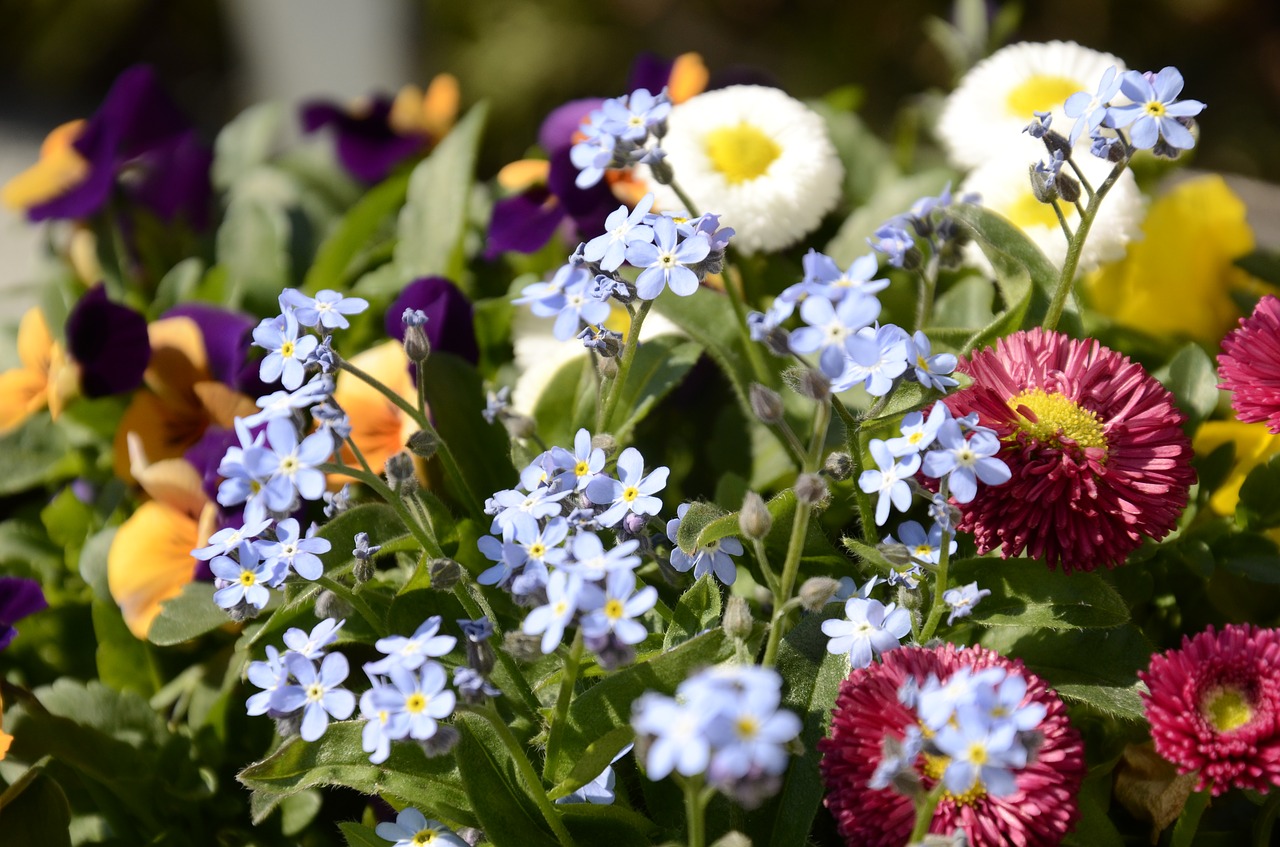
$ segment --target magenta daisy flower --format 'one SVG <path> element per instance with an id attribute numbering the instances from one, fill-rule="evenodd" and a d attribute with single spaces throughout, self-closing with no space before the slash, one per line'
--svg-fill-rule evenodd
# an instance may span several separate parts
<path id="1" fill-rule="evenodd" d="M 1182 647 L 1153 657 L 1147 672 L 1138 672 L 1150 693 L 1142 694 L 1157 753 L 1177 766 L 1180 773 L 1199 772 L 1198 791 L 1208 786 L 1215 797 L 1233 786 L 1267 793 L 1280 779 L 1280 631 L 1245 625 L 1228 625 L 1216 634 L 1212 626 L 1192 638 L 1184 636 Z"/>
<path id="2" fill-rule="evenodd" d="M 1222 388 L 1232 392 L 1232 406 L 1240 421 L 1248 423 L 1266 421 L 1268 430 L 1280 435 L 1280 300 L 1269 294 L 1260 300 L 1251 316 L 1240 320 L 1240 325 L 1224 338 L 1218 360 Z"/>
<path id="3" fill-rule="evenodd" d="M 993 429 L 1002 442 L 998 456 L 1012 471 L 1012 479 L 1002 486 L 984 486 L 970 503 L 958 504 L 964 517 L 960 528 L 973 533 L 982 554 L 1001 546 L 1005 558 L 1025 552 L 1067 572 L 1120 564 L 1147 537 L 1162 539 L 1177 523 L 1195 478 L 1190 441 L 1180 428 L 1185 416 L 1175 407 L 1172 395 L 1137 364 L 1091 339 L 1079 340 L 1037 329 L 1002 338 L 997 345 L 962 359 L 957 369 L 973 378 L 972 385 L 944 399 L 956 417 L 976 412 L 982 425 Z"/>
<path id="4" fill-rule="evenodd" d="M 962 648 L 946 643 L 936 648 L 905 647 L 885 654 L 880 663 L 856 670 L 842 683 L 833 712 L 831 736 L 817 743 L 822 755 L 821 769 L 827 788 L 825 803 L 849 847 L 899 847 L 909 839 L 915 817 L 911 799 L 889 787 L 873 790 L 869 784 L 883 758 L 886 735 L 902 741 L 910 728 L 921 726 L 917 714 L 899 700 L 899 691 L 909 680 L 922 687 L 932 676 L 944 684 L 958 669 L 979 670 L 996 667 L 1024 678 L 1028 687 L 1020 705 L 1039 704 L 1046 712 L 1037 729 L 1044 741 L 1033 760 L 1013 773 L 1017 790 L 1006 796 L 994 797 L 978 786 L 959 796 L 945 793 L 935 812 L 929 831 L 948 834 L 961 827 L 973 847 L 1002 847 L 1008 843 L 1036 847 L 1059 844 L 1079 815 L 1076 800 L 1086 769 L 1080 735 L 1068 722 L 1065 705 L 1040 678 L 1026 671 L 1021 662 L 978 646 Z M 932 789 L 948 764 L 945 757 L 920 754 L 913 765 L 926 789 Z"/>

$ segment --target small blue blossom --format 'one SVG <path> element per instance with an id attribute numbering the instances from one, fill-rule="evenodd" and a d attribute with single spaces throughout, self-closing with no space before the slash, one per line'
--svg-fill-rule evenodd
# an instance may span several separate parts
<path id="1" fill-rule="evenodd" d="M 407 734 L 407 716 L 402 713 L 394 713 L 388 708 L 383 707 L 381 703 L 387 696 L 383 690 L 389 686 L 376 684 L 362 694 L 359 701 L 360 715 L 366 722 L 362 732 L 362 749 L 369 754 L 370 763 L 381 764 L 390 756 L 391 741 L 404 738 Z"/>
<path id="2" fill-rule="evenodd" d="M 426 312 L 420 309 L 415 309 L 407 306 L 403 311 L 401 317 L 403 325 L 407 328 L 422 328 L 428 323 L 429 317 Z"/>
<path id="3" fill-rule="evenodd" d="M 368 301 L 357 297 L 345 297 L 339 292 L 327 289 L 317 292 L 314 298 L 294 289 L 285 289 L 280 296 L 281 309 L 291 309 L 299 324 L 308 327 L 322 327 L 327 330 L 350 327 L 345 316 L 363 313 L 368 307 Z"/>
<path id="4" fill-rule="evenodd" d="M 1195 141 L 1194 136 L 1178 119 L 1189 119 L 1199 114 L 1205 107 L 1204 103 L 1194 100 L 1177 100 L 1185 84 L 1181 74 L 1175 67 L 1166 67 L 1154 76 L 1129 70 L 1122 76 L 1120 89 L 1131 100 L 1131 104 L 1111 107 L 1109 111 L 1110 125 L 1117 128 L 1131 127 L 1128 138 L 1136 149 L 1152 149 L 1161 138 L 1170 147 L 1182 150 L 1193 148 Z"/>
<path id="5" fill-rule="evenodd" d="M 947 590 L 943 594 L 943 600 L 951 610 L 946 623 L 950 626 L 956 618 L 965 617 L 971 613 L 974 607 L 982 598 L 991 595 L 990 589 L 978 589 L 977 583 L 973 582 L 963 586 Z"/>
<path id="6" fill-rule="evenodd" d="M 927 418 L 920 411 L 908 413 L 903 419 L 900 426 L 901 437 L 888 439 L 885 444 L 890 454 L 896 457 L 906 456 L 924 451 L 933 443 L 943 423 L 951 418 L 950 410 L 942 401 L 936 401 Z"/>
<path id="7" fill-rule="evenodd" d="M 626 261 L 635 267 L 643 269 L 636 281 L 637 296 L 646 300 L 654 300 L 666 286 L 679 296 L 689 296 L 696 292 L 699 282 L 697 274 L 688 267 L 705 259 L 710 251 L 710 243 L 705 235 L 697 233 L 680 241 L 675 221 L 665 215 L 653 223 L 653 243 L 639 241 L 630 243 L 626 251 Z"/>
<path id="8" fill-rule="evenodd" d="M 886 254 L 888 263 L 893 267 L 903 268 L 906 263 L 908 251 L 916 249 L 915 239 L 908 230 L 892 221 L 883 225 L 874 232 L 873 237 L 867 239 L 869 245 L 877 252 Z"/>
<path id="9" fill-rule="evenodd" d="M 438 721 L 448 717 L 453 713 L 456 703 L 456 694 L 446 689 L 447 677 L 442 665 L 427 660 L 418 672 L 402 666 L 393 666 L 388 670 L 392 685 L 380 689 L 376 704 L 394 714 L 402 714 L 406 716 L 402 723 L 396 723 L 397 730 L 402 727 L 407 736 L 420 741 L 432 738 L 438 732 Z"/>
<path id="10" fill-rule="evenodd" d="M 610 504 L 608 508 L 596 518 L 602 526 L 610 527 L 615 525 L 628 513 L 656 516 L 663 505 L 658 497 L 652 496 L 665 487 L 669 471 L 665 466 L 656 467 L 648 476 L 644 476 L 644 459 L 638 450 L 629 447 L 618 457 L 617 464 L 620 480 L 603 477 L 593 479 L 585 489 L 586 495 L 591 502 L 598 505 Z"/>
<path id="11" fill-rule="evenodd" d="M 909 368 L 908 347 L 911 338 L 899 326 L 887 324 L 874 329 L 866 327 L 848 338 L 845 343 L 846 355 L 842 370 L 832 384 L 832 390 L 839 393 L 861 384 L 870 395 L 878 397 L 890 393 L 897 379 Z"/>
<path id="12" fill-rule="evenodd" d="M 340 720 L 346 719 L 354 712 L 356 701 L 353 693 L 338 687 L 348 676 L 349 664 L 341 653 L 331 653 L 325 657 L 318 671 L 312 661 L 294 652 L 287 655 L 287 666 L 298 684 L 286 687 L 278 694 L 278 708 L 287 712 L 302 708 L 303 714 L 300 735 L 305 741 L 314 741 L 320 738 L 327 728 L 330 717 Z"/>
<path id="13" fill-rule="evenodd" d="M 640 144 L 653 132 L 660 129 L 669 116 L 672 105 L 665 89 L 656 95 L 650 93 L 647 89 L 640 88 L 623 97 L 606 100 L 600 107 L 604 119 L 601 125 L 601 131 L 635 144 Z"/>
<path id="14" fill-rule="evenodd" d="M 495 493 L 493 499 L 499 510 L 491 524 L 490 533 L 497 533 L 511 526 L 514 530 L 516 521 L 526 517 L 536 520 L 541 520 L 560 514 L 561 510 L 560 502 L 573 492 L 573 488 L 556 492 L 549 487 L 542 487 L 527 493 L 512 489 Z"/>
<path id="15" fill-rule="evenodd" d="M 868 446 L 878 469 L 862 471 L 858 481 L 860 489 L 865 493 L 879 493 L 875 517 L 876 526 L 882 525 L 887 521 L 891 504 L 900 511 L 907 511 L 910 507 L 912 496 L 910 486 L 907 482 L 921 466 L 921 458 L 917 453 L 897 460 L 889 451 L 884 441 L 873 438 Z"/>
<path id="16" fill-rule="evenodd" d="M 651 243 L 654 236 L 653 228 L 642 223 L 654 203 L 654 195 L 646 194 L 630 213 L 625 205 L 621 206 L 605 219 L 605 233 L 587 242 L 583 255 L 588 261 L 597 263 L 602 271 L 611 272 L 619 268 L 624 262 L 628 245 L 638 242 Z"/>
<path id="17" fill-rule="evenodd" d="M 226 527 L 219 530 L 209 537 L 207 546 L 195 549 L 191 551 L 193 557 L 202 561 L 207 561 L 219 555 L 228 555 L 239 547 L 242 542 L 254 540 L 271 525 L 271 519 L 263 518 L 252 522 L 246 522 L 238 527 Z"/>
<path id="18" fill-rule="evenodd" d="M 630 574 L 640 563 L 640 558 L 634 554 L 639 545 L 637 538 L 623 541 L 606 551 L 600 538 L 592 532 L 583 532 L 574 536 L 567 546 L 568 556 L 558 562 L 558 567 L 563 571 L 591 581 L 603 580 L 616 571 L 622 571 Z"/>
<path id="19" fill-rule="evenodd" d="M 547 603 L 531 610 L 522 624 L 522 631 L 527 635 L 542 635 L 541 649 L 544 654 L 552 654 L 563 638 L 564 631 L 580 607 L 594 608 L 600 605 L 603 599 L 603 593 L 599 587 L 563 570 L 557 570 L 550 575 L 546 585 Z"/>
<path id="20" fill-rule="evenodd" d="M 328 553 L 332 548 L 329 540 L 314 536 L 315 528 L 314 524 L 304 538 L 301 533 L 298 521 L 293 518 L 288 518 L 277 523 L 277 541 L 260 544 L 260 550 L 264 558 L 271 562 L 281 579 L 290 569 L 305 579 L 316 580 L 323 574 L 323 566 L 318 554 Z"/>
<path id="21" fill-rule="evenodd" d="M 308 408 L 324 401 L 334 390 L 333 378 L 325 374 L 320 374 L 294 391 L 275 391 L 256 400 L 259 411 L 243 419 L 245 426 L 254 427 L 272 419 L 290 416 L 295 410 Z"/>
<path id="22" fill-rule="evenodd" d="M 961 796 L 978 786 L 991 797 L 1004 797 L 1017 793 L 1018 789 L 1013 771 L 1023 768 L 1028 764 L 1028 750 L 1016 739 L 1016 729 L 1010 724 L 983 725 L 979 722 L 964 722 L 958 726 L 948 725 L 941 728 L 931 742 L 949 759 L 942 780 L 951 794 Z"/>
<path id="23" fill-rule="evenodd" d="M 1023 131 L 1029 134 L 1032 138 L 1039 139 L 1043 138 L 1049 131 L 1052 123 L 1052 113 L 1044 111 L 1033 111 L 1035 119 L 1025 127 Z"/>
<path id="24" fill-rule="evenodd" d="M 880 790 L 890 787 L 899 776 L 909 780 L 918 780 L 919 776 L 915 769 L 916 763 L 923 749 L 923 735 L 919 726 L 908 725 L 901 740 L 886 732 L 883 742 L 884 748 L 880 762 L 868 783 L 868 787 L 874 790 Z"/>
<path id="25" fill-rule="evenodd" d="M 325 489 L 325 474 L 317 467 L 331 457 L 334 445 L 331 435 L 321 432 L 314 433 L 299 441 L 297 431 L 292 422 L 284 419 L 275 419 L 267 422 L 266 433 L 270 450 L 257 451 L 247 468 L 258 477 L 268 477 L 263 490 L 267 507 L 281 513 L 291 511 L 295 500 L 295 492 L 306 500 L 319 501 Z M 251 461 L 246 453 L 246 463 Z"/>
<path id="26" fill-rule="evenodd" d="M 705 547 L 695 549 L 692 554 L 686 554 L 676 543 L 680 524 L 691 505 L 686 502 L 677 508 L 677 518 L 667 521 L 666 534 L 673 545 L 670 557 L 671 567 L 680 572 L 687 572 L 692 568 L 694 578 L 698 579 L 710 572 L 723 584 L 731 585 L 735 582 L 737 574 L 736 565 L 731 557 L 743 555 L 744 549 L 741 541 L 733 537 L 725 537 Z"/>
<path id="27" fill-rule="evenodd" d="M 608 320 L 611 310 L 610 305 L 592 297 L 589 292 L 593 281 L 590 275 L 584 273 L 581 278 L 568 285 L 553 305 L 545 301 L 534 301 L 531 305 L 532 312 L 539 317 L 556 317 L 552 334 L 557 340 L 567 341 L 575 337 L 583 324 L 596 325 Z"/>
<path id="28" fill-rule="evenodd" d="M 628 744 L 597 777 L 582 787 L 567 795 L 556 800 L 556 804 L 588 803 L 602 805 L 612 804 L 615 799 L 616 776 L 611 765 L 633 750 L 633 744 Z"/>
<path id="29" fill-rule="evenodd" d="M 312 660 L 321 658 L 324 648 L 336 641 L 339 629 L 344 625 L 345 620 L 336 620 L 332 618 L 327 618 L 315 626 L 309 634 L 299 628 L 294 627 L 287 630 L 283 637 L 284 642 L 291 652 L 296 653 Z"/>
<path id="30" fill-rule="evenodd" d="M 719 709 L 694 708 L 689 704 L 683 704 L 670 697 L 653 692 L 647 692 L 633 703 L 631 723 L 637 734 L 651 736 L 645 759 L 645 771 L 650 780 L 660 780 L 674 771 L 684 776 L 694 776 L 705 772 L 710 761 L 711 745 L 706 736 L 706 728 Z M 729 705 L 730 695 L 726 694 L 722 697 L 726 710 Z M 700 706 L 716 706 L 721 704 L 702 702 Z"/>
<path id="31" fill-rule="evenodd" d="M 391 847 L 422 847 L 429 844 L 433 847 L 469 847 L 468 843 L 443 824 L 434 820 L 428 820 L 418 809 L 407 807 L 398 813 L 395 823 L 385 822 L 378 824 L 375 831 L 378 836 L 393 843 Z"/>
<path id="32" fill-rule="evenodd" d="M 834 654 L 848 654 L 852 669 L 868 667 L 874 658 L 900 646 L 900 640 L 911 632 L 910 614 L 908 610 L 898 607 L 893 603 L 886 605 L 877 600 L 854 597 L 845 602 L 846 620 L 830 619 L 823 622 L 821 629 L 830 639 L 827 645 L 827 652 Z"/>
<path id="33" fill-rule="evenodd" d="M 599 638 L 613 632 L 623 644 L 633 645 L 641 643 L 647 635 L 646 627 L 635 619 L 651 610 L 658 600 L 657 590 L 652 586 L 647 586 L 635 591 L 635 577 L 630 569 L 611 570 L 606 579 L 604 601 L 601 606 L 585 615 L 581 621 L 582 632 L 586 637 Z"/>
<path id="34" fill-rule="evenodd" d="M 496 391 L 487 391 L 486 396 L 486 405 L 481 414 L 488 423 L 492 424 L 511 411 L 510 398 L 511 390 L 510 386 L 502 386 Z"/>
<path id="35" fill-rule="evenodd" d="M 823 297 L 808 297 L 800 304 L 800 315 L 807 325 L 792 331 L 788 339 L 791 351 L 802 355 L 819 351 L 819 367 L 828 377 L 836 378 L 844 371 L 847 357 L 847 344 L 859 330 L 869 325 L 879 314 L 881 306 L 878 300 L 871 296 L 852 293 L 835 305 Z"/>
<path id="36" fill-rule="evenodd" d="M 556 479 L 561 487 L 579 491 L 584 490 L 603 470 L 607 459 L 602 448 L 592 447 L 592 435 L 586 428 L 580 428 L 575 436 L 573 453 L 561 447 L 552 447 L 551 458 L 554 465 L 561 472 Z"/>
<path id="37" fill-rule="evenodd" d="M 468 703 L 478 703 L 489 697 L 496 697 L 501 695 L 501 690 L 496 687 L 481 673 L 470 667 L 458 666 L 453 669 L 453 684 L 462 700 Z"/>
<path id="38" fill-rule="evenodd" d="M 274 646 L 268 645 L 266 649 L 267 661 L 254 661 L 249 664 L 246 674 L 250 683 L 263 690 L 250 696 L 246 702 L 246 713 L 250 716 L 262 715 L 275 710 L 273 704 L 277 694 L 287 686 L 290 675 L 285 662 L 286 653 L 283 657 Z"/>
<path id="39" fill-rule="evenodd" d="M 1119 92 L 1122 80 L 1116 66 L 1111 66 L 1105 71 L 1094 95 L 1089 95 L 1086 91 L 1077 92 L 1066 99 L 1063 111 L 1068 116 L 1076 119 L 1069 135 L 1070 142 L 1074 147 L 1080 136 L 1087 130 L 1091 137 L 1104 122 L 1111 102 Z"/>
<path id="40" fill-rule="evenodd" d="M 969 503 L 976 496 L 978 479 L 989 486 L 1002 484 L 1011 478 L 1010 468 L 996 456 L 1000 450 L 1000 441 L 991 432 L 975 432 L 966 440 L 959 425 L 953 420 L 944 424 L 938 434 L 938 447 L 925 454 L 921 468 L 927 477 L 938 479 L 949 478 L 951 496 L 959 503 Z"/>
<path id="41" fill-rule="evenodd" d="M 878 263 L 873 253 L 856 258 L 846 270 L 842 270 L 831 257 L 812 249 L 803 257 L 804 281 L 806 294 L 819 296 L 837 302 L 852 294 L 873 295 L 887 288 L 890 281 L 886 278 L 874 278 L 878 270 Z"/>
<path id="42" fill-rule="evenodd" d="M 915 521 L 904 521 L 898 528 L 898 536 L 902 544 L 907 547 L 912 557 L 922 562 L 935 565 L 940 564 L 943 527 L 935 522 L 927 534 L 921 524 Z M 953 555 L 958 547 L 953 535 L 949 540 L 948 555 Z"/>
<path id="43" fill-rule="evenodd" d="M 437 635 L 443 619 L 436 615 L 430 617 L 420 625 L 411 637 L 391 636 L 378 639 L 375 645 L 380 652 L 387 654 L 384 658 L 364 666 L 366 672 L 387 674 L 397 667 L 412 671 L 422 666 L 428 659 L 448 654 L 456 646 L 456 637 L 449 635 Z"/>
<path id="44" fill-rule="evenodd" d="M 529 285 L 522 289 L 521 296 L 512 301 L 514 305 L 540 304 L 541 312 L 536 312 L 541 316 L 548 316 L 556 314 L 563 308 L 564 293 L 569 286 L 582 282 L 590 283 L 593 278 L 592 274 L 584 267 L 566 264 L 558 268 L 550 280 Z"/>
<path id="45" fill-rule="evenodd" d="M 944 393 L 959 384 L 957 380 L 950 376 L 956 369 L 958 361 L 955 355 L 948 353 L 932 354 L 931 343 L 923 331 L 916 331 L 913 336 L 906 341 L 906 358 L 911 369 L 908 373 L 908 377 L 912 377 L 924 387 L 934 389 Z"/>
<path id="46" fill-rule="evenodd" d="M 282 316 L 263 320 L 253 331 L 254 345 L 269 351 L 260 364 L 259 375 L 263 381 L 269 383 L 280 380 L 285 389 L 292 391 L 302 384 L 304 377 L 304 363 L 314 351 L 319 342 L 315 336 L 307 335 L 299 336 L 300 326 L 293 312 L 289 310 Z"/>
<path id="47" fill-rule="evenodd" d="M 265 607 L 271 597 L 267 585 L 273 580 L 274 574 L 271 563 L 262 561 L 255 545 L 247 541 L 242 541 L 237 550 L 237 559 L 227 556 L 217 556 L 210 563 L 211 571 L 222 583 L 214 595 L 214 602 L 223 609 L 232 609 L 243 602 L 259 610 Z"/>

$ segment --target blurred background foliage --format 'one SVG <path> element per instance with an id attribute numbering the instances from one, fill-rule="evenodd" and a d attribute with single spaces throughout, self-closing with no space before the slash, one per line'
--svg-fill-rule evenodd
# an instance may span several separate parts
<path id="1" fill-rule="evenodd" d="M 482 176 L 521 155 L 534 140 L 538 123 L 550 108 L 572 97 L 621 93 L 634 54 L 647 50 L 670 56 L 694 49 L 702 54 L 714 74 L 749 68 L 800 97 L 815 97 L 845 86 L 857 86 L 865 119 L 886 136 L 928 117 L 929 99 L 905 99 L 916 93 L 950 88 L 954 74 L 943 52 L 925 34 L 926 20 L 952 14 L 949 0 L 896 0 L 890 3 L 839 0 L 404 0 L 353 7 L 395 6 L 398 23 L 388 35 L 387 50 L 404 51 L 408 80 L 422 83 L 445 69 L 461 78 L 465 103 L 487 98 L 494 107 L 481 166 Z M 119 71 L 140 60 L 156 65 L 175 97 L 211 132 L 252 101 L 252 87 L 245 84 L 246 22 L 251 0 L 0 0 L 0 96 L 4 120 L 35 132 L 91 111 Z M 1132 67 L 1151 70 L 1175 63 L 1188 79 L 1187 95 L 1207 102 L 1204 139 L 1194 166 L 1280 181 L 1280 9 L 1274 0 L 1054 0 L 1021 4 L 1011 40 L 1068 39 L 1119 55 Z M 340 69 L 348 50 L 349 36 L 338 25 L 325 55 Z M 284 55 L 299 45 L 286 41 L 274 45 Z M 305 7 L 325 18 L 327 2 Z M 293 40 L 317 37 L 299 27 Z"/>

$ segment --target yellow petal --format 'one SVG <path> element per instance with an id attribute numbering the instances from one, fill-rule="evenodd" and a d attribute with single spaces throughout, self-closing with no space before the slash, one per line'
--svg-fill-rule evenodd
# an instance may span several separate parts
<path id="1" fill-rule="evenodd" d="M 709 79 L 709 72 L 700 54 L 692 52 L 679 55 L 674 62 L 668 80 L 668 94 L 673 104 L 679 104 L 704 91 Z"/>
<path id="2" fill-rule="evenodd" d="M 68 356 L 60 345 L 55 342 L 51 351 L 47 392 L 47 396 L 51 417 L 56 420 L 67 402 L 80 395 L 80 366 Z"/>
<path id="3" fill-rule="evenodd" d="M 1218 175 L 1207 175 L 1182 182 L 1153 203 L 1143 227 L 1144 238 L 1131 242 L 1124 259 L 1106 266 L 1086 277 L 1085 288 L 1092 306 L 1122 324 L 1154 336 L 1179 336 L 1214 345 L 1233 325 L 1241 313 L 1230 295 L 1233 290 L 1254 290 L 1259 283 L 1232 263 L 1254 249 L 1254 235 L 1246 220 L 1244 204 Z"/>
<path id="4" fill-rule="evenodd" d="M 151 501 L 141 505 L 117 531 L 108 554 L 108 584 L 111 595 L 120 607 L 126 623 L 136 637 L 143 640 L 163 601 L 178 595 L 186 584 L 192 581 L 196 564 L 190 552 L 199 544 L 197 521 L 179 510 L 158 501 Z"/>
<path id="5" fill-rule="evenodd" d="M 13 740 L 13 736 L 8 734 L 3 731 L 3 698 L 0 694 L 0 760 L 3 760 Z"/>
<path id="6" fill-rule="evenodd" d="M 139 484 L 150 497 L 175 508 L 192 518 L 199 518 L 209 501 L 203 489 L 201 476 L 191 463 L 181 458 L 173 458 L 152 462 L 148 460 L 141 438 L 135 433 L 128 433 L 127 440 L 130 463 L 130 471 Z"/>
<path id="7" fill-rule="evenodd" d="M 144 378 L 147 385 L 157 394 L 171 401 L 199 405 L 193 389 L 196 383 L 211 378 L 202 333 L 194 320 L 184 317 L 173 317 L 152 322 L 147 329 L 152 352 Z"/>
<path id="8" fill-rule="evenodd" d="M 0 374 L 0 434 L 4 434 L 17 428 L 31 415 L 46 405 L 46 381 L 42 375 L 27 369 L 17 368 Z"/>
<path id="9" fill-rule="evenodd" d="M 410 84 L 401 88 L 397 93 L 393 101 L 388 120 L 390 127 L 396 134 L 404 136 L 422 134 L 423 91 L 416 85 Z"/>
<path id="10" fill-rule="evenodd" d="M 503 167 L 498 173 L 496 178 L 499 185 L 504 189 L 513 193 L 523 191 L 533 186 L 546 184 L 549 176 L 549 162 L 545 160 L 527 159 L 513 162 Z"/>
<path id="11" fill-rule="evenodd" d="M 347 413 L 352 429 L 351 436 L 374 472 L 382 472 L 387 458 L 401 450 L 417 427 L 413 419 L 375 389 L 344 370 L 338 374 L 334 395 L 335 402 Z M 382 382 L 410 403 L 416 404 L 416 390 L 408 374 L 409 361 L 398 341 L 388 341 L 352 357 L 351 363 Z M 343 461 L 353 465 L 359 464 L 348 447 L 343 448 Z"/>
<path id="12" fill-rule="evenodd" d="M 228 429 L 233 428 L 235 417 L 247 417 L 256 413 L 258 409 L 256 403 L 247 396 L 222 383 L 211 379 L 194 384 L 193 388 L 203 407 L 209 420 L 218 426 Z"/>
<path id="13" fill-rule="evenodd" d="M 436 142 L 450 131 L 457 117 L 460 100 L 460 88 L 457 78 L 447 73 L 442 73 L 435 76 L 428 87 L 423 102 L 422 126 Z"/>
<path id="14" fill-rule="evenodd" d="M 1216 513 L 1222 515 L 1234 515 L 1239 499 L 1240 489 L 1250 471 L 1280 451 L 1280 436 L 1271 434 L 1264 423 L 1245 423 L 1233 421 L 1208 421 L 1199 428 L 1194 439 L 1194 449 L 1197 455 L 1207 455 L 1224 443 L 1235 442 L 1235 456 L 1233 465 L 1227 478 L 1209 499 L 1209 506 Z"/>
<path id="15" fill-rule="evenodd" d="M 85 121 L 79 120 L 61 125 L 49 134 L 42 146 L 39 161 L 10 180 L 0 190 L 0 202 L 12 209 L 23 210 L 49 201 L 63 194 L 84 180 L 89 172 L 88 162 L 72 146 Z"/>
<path id="16" fill-rule="evenodd" d="M 33 307 L 25 313 L 19 324 L 17 339 L 18 354 L 24 368 L 47 376 L 49 368 L 54 341 L 42 311 L 37 307 Z"/>
<path id="17" fill-rule="evenodd" d="M 186 450 L 200 439 L 209 423 L 200 404 L 190 405 L 169 403 L 147 389 L 136 390 L 116 430 L 113 467 L 117 476 L 128 482 L 135 481 L 131 472 L 127 438 L 129 434 L 136 434 L 147 457 L 152 461 L 181 457 Z"/>

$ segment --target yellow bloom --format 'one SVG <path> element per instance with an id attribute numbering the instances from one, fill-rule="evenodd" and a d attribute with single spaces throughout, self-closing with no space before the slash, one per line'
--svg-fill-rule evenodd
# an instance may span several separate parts
<path id="1" fill-rule="evenodd" d="M 1218 175 L 1207 175 L 1182 182 L 1153 203 L 1142 229 L 1145 237 L 1130 242 L 1125 258 L 1106 266 L 1086 278 L 1084 286 L 1092 306 L 1120 323 L 1154 336 L 1180 336 L 1215 345 L 1241 315 L 1230 295 L 1232 291 L 1250 290 L 1259 284 L 1232 262 L 1254 249 L 1254 235 L 1246 220 L 1244 204 Z"/>
<path id="2" fill-rule="evenodd" d="M 23 210 L 49 201 L 60 196 L 83 181 L 89 172 L 89 165 L 73 146 L 84 125 L 85 120 L 76 120 L 64 124 L 54 129 L 42 143 L 38 162 L 8 181 L 0 190 L 0 203 L 16 210 Z"/>
<path id="3" fill-rule="evenodd" d="M 402 88 L 395 97 L 389 117 L 389 124 L 397 135 L 424 135 L 437 142 L 452 128 L 457 115 L 460 99 L 459 83 L 451 74 L 443 73 L 433 78 L 425 93 L 418 86 L 410 84 Z"/>
<path id="4" fill-rule="evenodd" d="M 19 325 L 17 344 L 21 367 L 0 373 L 0 435 L 15 429 L 34 413 L 47 406 L 55 420 L 67 400 L 76 394 L 78 383 L 75 368 L 69 362 L 61 346 L 53 338 L 43 314 L 37 307 L 26 312 Z"/>
<path id="5" fill-rule="evenodd" d="M 375 474 L 382 471 L 388 458 L 402 450 L 410 437 L 418 428 L 413 419 L 376 389 L 344 370 L 339 373 L 333 397 L 336 404 L 346 412 L 351 426 L 351 436 Z M 411 404 L 417 404 L 417 393 L 408 371 L 409 361 L 400 342 L 392 340 L 381 344 L 352 357 L 350 363 L 380 381 Z M 354 467 L 359 464 L 349 447 L 344 445 L 341 460 Z M 330 480 L 331 484 L 341 484 L 350 479 L 334 474 Z"/>
<path id="6" fill-rule="evenodd" d="M 1215 513 L 1226 516 L 1234 515 L 1239 498 L 1240 489 L 1249 473 L 1256 467 L 1280 452 L 1280 436 L 1271 434 L 1264 423 L 1247 423 L 1232 420 L 1206 422 L 1197 431 L 1193 444 L 1196 455 L 1207 455 L 1225 443 L 1235 442 L 1234 462 L 1228 477 L 1209 499 L 1209 506 Z"/>

